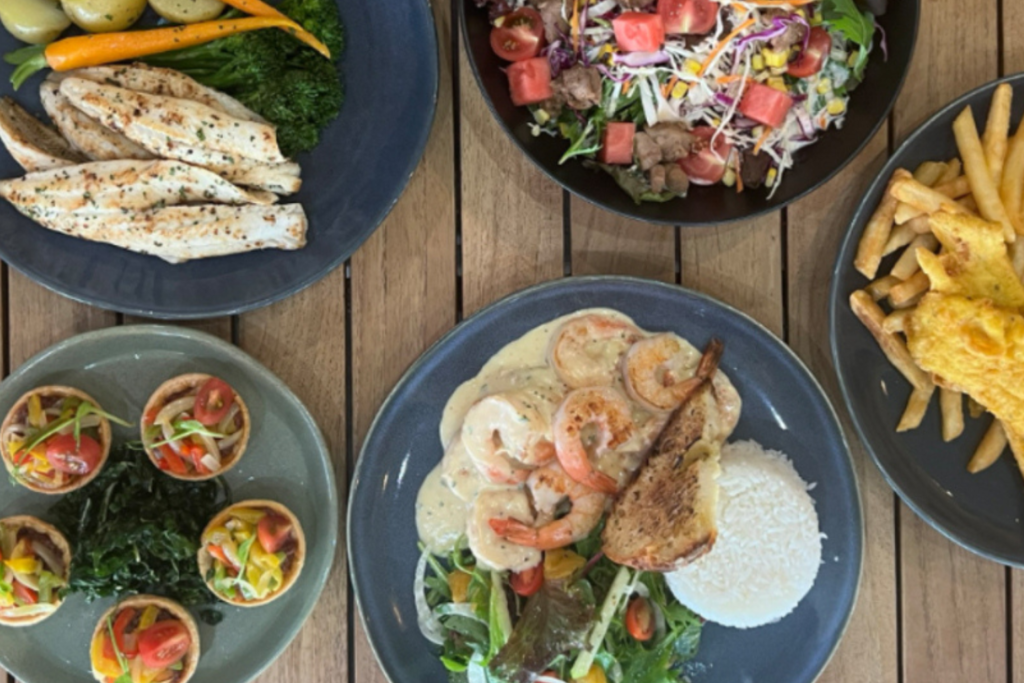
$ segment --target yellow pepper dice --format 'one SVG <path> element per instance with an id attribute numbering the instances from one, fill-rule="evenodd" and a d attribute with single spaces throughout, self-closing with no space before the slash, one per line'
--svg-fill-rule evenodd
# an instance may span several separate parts
<path id="1" fill-rule="evenodd" d="M 41 404 L 41 400 L 38 394 L 32 394 L 28 400 L 28 420 L 30 425 L 36 427 L 43 427 L 45 418 Z"/>
<path id="2" fill-rule="evenodd" d="M 767 79 L 766 85 L 781 92 L 788 92 L 788 88 L 786 84 L 784 78 L 774 76 Z"/>
<path id="3" fill-rule="evenodd" d="M 142 613 L 137 630 L 140 633 L 154 624 L 159 616 L 159 610 L 156 606 L 148 605 Z"/>
<path id="4" fill-rule="evenodd" d="M 582 677 L 573 679 L 573 683 L 607 683 L 607 678 L 605 672 L 597 663 L 591 665 L 591 666 L 587 673 Z"/>
<path id="5" fill-rule="evenodd" d="M 766 48 L 762 49 L 762 55 L 767 66 L 775 68 L 785 67 L 787 65 L 790 54 L 790 50 L 776 51 Z"/>
<path id="6" fill-rule="evenodd" d="M 765 58 L 760 54 L 753 55 L 752 62 L 751 61 L 752 66 L 755 71 L 763 71 L 766 67 Z"/>
<path id="7" fill-rule="evenodd" d="M 123 674 L 119 663 L 104 656 L 103 648 L 104 640 L 108 637 L 102 634 L 93 639 L 90 650 L 91 660 L 93 669 L 102 676 L 117 679 Z"/>
<path id="8" fill-rule="evenodd" d="M 693 59 L 687 59 L 684 63 L 683 70 L 691 74 L 696 75 L 700 73 L 702 67 L 701 63 Z"/>
<path id="9" fill-rule="evenodd" d="M 846 112 L 846 105 L 843 100 L 836 98 L 828 102 L 826 109 L 830 115 L 837 116 Z"/>
<path id="10" fill-rule="evenodd" d="M 265 514 L 263 511 L 256 510 L 245 508 L 239 508 L 231 511 L 231 516 L 236 519 L 249 525 L 255 526 Z"/>
<path id="11" fill-rule="evenodd" d="M 275 554 L 267 553 L 262 547 L 258 541 L 251 546 L 250 553 L 250 557 L 257 566 L 262 568 L 272 570 L 280 567 L 280 558 Z"/>
<path id="12" fill-rule="evenodd" d="M 816 91 L 820 94 L 826 94 L 831 91 L 832 87 L 831 82 L 829 78 L 821 78 L 816 87 Z"/>
<path id="13" fill-rule="evenodd" d="M 563 548 L 548 551 L 545 555 L 544 562 L 544 575 L 546 580 L 555 580 L 567 578 L 581 568 L 586 564 L 586 559 L 574 552 Z"/>
<path id="14" fill-rule="evenodd" d="M 41 562 L 36 557 L 24 557 L 20 558 L 4 560 L 4 564 L 14 572 L 20 574 L 32 575 L 40 572 L 42 568 Z"/>
<path id="15" fill-rule="evenodd" d="M 453 601 L 457 603 L 463 603 L 467 601 L 468 597 L 468 590 L 471 580 L 471 575 L 460 570 L 455 570 L 448 574 L 448 583 L 452 596 Z"/>

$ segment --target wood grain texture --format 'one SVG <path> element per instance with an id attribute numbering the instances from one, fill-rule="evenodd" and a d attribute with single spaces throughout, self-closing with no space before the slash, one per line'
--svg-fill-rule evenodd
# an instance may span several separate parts
<path id="1" fill-rule="evenodd" d="M 728 303 L 753 317 L 781 337 L 783 329 L 783 302 L 782 291 L 783 265 L 780 214 L 774 213 L 760 218 L 712 228 L 681 228 L 681 272 L 683 285 L 696 289 Z"/>
<path id="2" fill-rule="evenodd" d="M 460 48 L 460 67 L 459 98 L 461 109 L 461 152 L 463 312 L 466 316 L 500 297 L 537 282 L 561 277 L 564 272 L 562 190 L 539 171 L 508 138 L 485 103 L 465 56 L 464 49 Z"/>
<path id="3" fill-rule="evenodd" d="M 402 199 L 387 220 L 354 256 L 351 265 L 352 411 L 354 441 L 350 451 L 356 455 L 379 406 L 406 369 L 429 345 L 454 325 L 456 316 L 456 237 L 454 107 L 455 97 L 451 75 L 452 26 L 448 2 L 433 3 L 439 34 L 442 70 L 437 115 L 425 155 Z M 357 614 L 353 620 L 354 665 L 350 680 L 368 683 L 387 681 L 374 657 Z"/>
<path id="4" fill-rule="evenodd" d="M 311 412 L 322 431 L 330 450 L 340 498 L 338 515 L 339 537 L 334 567 L 320 599 L 307 623 L 283 655 L 256 680 L 268 683 L 333 683 L 348 678 L 347 612 L 349 601 L 345 552 L 345 497 L 342 493 L 347 490 L 347 467 L 345 435 L 346 395 L 344 385 L 346 349 L 345 279 L 342 267 L 314 286 L 278 304 L 239 317 L 238 346 L 262 363 L 294 391 Z M 213 330 L 224 327 L 223 322 L 213 324 Z"/>
<path id="5" fill-rule="evenodd" d="M 572 269 L 574 275 L 616 274 L 633 276 L 672 282 L 676 281 L 675 228 L 643 223 L 620 216 L 574 196 L 570 204 Z"/>
<path id="6" fill-rule="evenodd" d="M 171 322 L 148 318 L 133 316 L 124 316 L 123 323 L 128 325 L 139 324 L 169 324 L 207 333 L 226 341 L 232 341 L 232 318 L 228 316 L 190 321 L 175 321 Z"/>
<path id="7" fill-rule="evenodd" d="M 952 544 L 900 503 L 902 614 L 904 680 L 908 683 L 930 683 L 945 681 L 982 680 L 997 683 L 1006 679 L 1005 569 Z M 922 3 L 922 19 L 915 57 L 903 91 L 894 110 L 895 139 L 902 140 L 928 115 L 960 94 L 997 76 L 998 64 L 997 42 L 993 38 L 997 29 L 997 3 L 990 0 L 932 0 Z"/>
<path id="8" fill-rule="evenodd" d="M 1002 12 L 1003 62 L 1003 73 L 1007 75 L 1024 70 L 1024 4 L 1017 0 L 1001 0 Z"/>
<path id="9" fill-rule="evenodd" d="M 821 381 L 844 422 L 845 431 L 850 437 L 855 467 L 860 483 L 865 531 L 865 552 L 860 591 L 852 619 L 840 646 L 821 679 L 821 683 L 841 683 L 854 680 L 882 683 L 898 683 L 896 556 L 894 495 L 873 462 L 856 439 L 832 369 L 828 331 L 828 294 L 835 253 L 846 232 L 849 220 L 864 190 L 884 163 L 887 150 L 887 131 L 883 128 L 859 157 L 834 179 L 809 197 L 791 206 L 788 211 L 788 257 L 789 343 Z"/>

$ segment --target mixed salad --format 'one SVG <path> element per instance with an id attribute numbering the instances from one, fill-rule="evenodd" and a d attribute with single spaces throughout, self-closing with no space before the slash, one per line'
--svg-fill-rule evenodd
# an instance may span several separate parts
<path id="1" fill-rule="evenodd" d="M 180 683 L 188 679 L 195 669 L 198 650 L 196 627 L 187 613 L 181 606 L 168 600 L 151 596 L 137 596 L 126 601 L 108 611 L 100 620 L 91 644 L 91 664 L 96 678 L 106 683 Z"/>
<path id="2" fill-rule="evenodd" d="M 533 134 L 564 138 L 569 143 L 560 163 L 578 158 L 609 173 L 635 201 L 667 201 L 686 194 L 690 184 L 709 185 L 720 183 L 738 190 L 766 187 L 770 196 L 777 190 L 797 151 L 816 142 L 825 130 L 842 127 L 852 90 L 861 82 L 874 44 L 886 50 L 884 37 L 871 12 L 862 9 L 852 0 L 546 0 L 476 0 L 488 8 L 493 24 L 490 46 L 499 57 L 510 62 L 507 71 L 513 103 L 529 107 L 534 119 Z"/>
<path id="3" fill-rule="evenodd" d="M 61 590 L 67 583 L 70 560 L 70 552 L 67 542 L 55 528 L 33 517 L 21 516 L 0 520 L 0 558 L 2 562 L 2 579 L 0 583 L 0 623 L 12 625 L 25 625 L 38 622 L 55 613 L 62 601 Z"/>
<path id="4" fill-rule="evenodd" d="M 684 677 L 683 665 L 697 653 L 703 620 L 672 598 L 661 573 L 636 571 L 614 563 L 601 553 L 602 524 L 573 546 L 546 551 L 541 564 L 521 572 L 498 572 L 481 569 L 463 542 L 445 559 L 423 550 L 416 572 L 415 594 L 421 632 L 441 648 L 441 659 L 453 683 L 564 683 L 675 683 Z"/>

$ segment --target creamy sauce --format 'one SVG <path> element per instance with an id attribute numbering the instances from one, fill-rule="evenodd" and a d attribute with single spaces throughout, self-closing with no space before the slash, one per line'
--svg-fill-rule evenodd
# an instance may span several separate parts
<path id="1" fill-rule="evenodd" d="M 557 410 L 569 389 L 548 362 L 553 338 L 567 320 L 588 314 L 597 314 L 631 326 L 636 324 L 622 313 L 609 309 L 586 309 L 546 322 L 510 343 L 492 356 L 475 377 L 461 384 L 445 405 L 440 426 L 440 439 L 446 450 L 443 460 L 424 481 L 417 498 L 417 527 L 421 539 L 430 550 L 440 555 L 451 551 L 460 537 L 466 536 L 479 562 L 488 568 L 513 571 L 528 568 L 540 561 L 539 551 L 513 544 L 496 535 L 486 520 L 511 518 L 526 522 L 535 522 L 530 496 L 522 486 L 491 482 L 480 471 L 483 466 L 493 479 L 493 467 L 475 462 L 466 443 L 479 450 L 481 437 L 463 430 L 468 412 L 480 399 L 500 394 L 517 406 L 526 407 L 518 415 L 540 439 L 553 440 L 552 426 Z M 620 372 L 616 372 L 613 386 L 628 398 L 635 427 L 632 437 L 618 448 L 593 455 L 592 466 L 624 485 L 641 465 L 668 420 L 669 413 L 652 413 L 630 397 Z M 720 371 L 713 381 L 714 399 L 719 409 L 714 411 L 712 428 L 724 438 L 733 430 L 740 414 L 741 400 L 727 377 Z M 613 365 L 624 347 L 611 341 L 606 352 L 588 343 L 585 354 L 597 353 L 600 361 Z M 701 351 L 682 339 L 684 367 L 692 374 L 701 358 Z M 509 438 L 521 436 L 522 429 L 508 428 Z M 490 422 L 484 420 L 485 429 L 491 429 Z"/>

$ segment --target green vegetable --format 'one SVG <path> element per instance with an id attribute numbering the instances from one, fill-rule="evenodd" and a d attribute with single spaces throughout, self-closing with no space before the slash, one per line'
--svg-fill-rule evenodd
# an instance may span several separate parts
<path id="1" fill-rule="evenodd" d="M 646 177 L 637 169 L 623 166 L 591 163 L 592 165 L 608 173 L 615 181 L 638 205 L 643 202 L 665 202 L 677 197 L 676 193 L 666 190 L 660 193 L 654 193 Z"/>
<path id="2" fill-rule="evenodd" d="M 619 639 L 622 647 L 618 652 L 630 654 L 624 656 L 620 655 L 619 660 L 623 667 L 623 683 L 675 683 L 681 679 L 681 665 L 695 656 L 699 645 L 701 626 L 699 617 L 669 596 L 663 575 L 655 573 L 644 573 L 640 579 L 649 589 L 651 603 L 660 609 L 666 620 L 666 636 L 649 648 L 623 632 Z"/>
<path id="3" fill-rule="evenodd" d="M 321 131 L 336 118 L 341 109 L 344 93 L 337 65 L 283 31 L 268 30 L 234 35 L 203 45 L 145 58 L 148 63 L 179 70 L 206 85 L 226 92 L 277 126 L 279 144 L 283 153 L 289 156 L 313 149 L 319 142 Z M 334 0 L 284 0 L 277 8 L 296 21 L 327 45 L 334 59 L 338 59 L 344 49 L 344 30 Z"/>
<path id="4" fill-rule="evenodd" d="M 115 680 L 115 683 L 131 683 L 132 679 L 128 663 L 126 658 L 119 648 L 113 629 L 113 622 L 112 617 L 108 616 L 106 620 L 106 625 L 109 639 L 119 665 L 122 671 L 122 675 Z"/>
<path id="5" fill-rule="evenodd" d="M 36 436 L 27 446 L 23 447 L 21 451 L 30 451 L 47 439 L 68 426 L 73 424 L 76 443 L 80 443 L 81 420 L 89 414 L 96 414 L 122 426 L 129 427 L 133 425 L 102 410 L 89 402 L 83 402 L 78 407 L 73 416 L 54 422 Z"/>
<path id="6" fill-rule="evenodd" d="M 230 496 L 222 480 L 187 482 L 165 476 L 156 469 L 137 445 L 127 445 L 112 451 L 107 464 L 96 479 L 84 487 L 65 495 L 50 511 L 57 527 L 65 534 L 74 550 L 70 580 L 65 592 L 82 594 L 88 600 L 122 594 L 153 593 L 169 597 L 189 606 L 209 604 L 215 600 L 195 568 L 195 559 L 204 524 L 229 502 Z M 207 622 L 218 619 L 218 613 L 208 612 L 202 615 Z"/>
<path id="7" fill-rule="evenodd" d="M 862 80 L 872 46 L 875 29 L 874 16 L 869 12 L 860 10 L 854 0 L 823 0 L 822 9 L 822 18 L 829 28 L 839 33 L 848 40 L 859 46 L 856 59 L 852 67 L 853 74 L 858 81 Z"/>
<path id="8" fill-rule="evenodd" d="M 616 615 L 622 605 L 629 596 L 629 590 L 631 574 L 627 567 L 621 565 L 608 591 L 601 608 L 598 622 L 594 625 L 587 638 L 586 648 L 581 652 L 572 667 L 571 674 L 573 678 L 584 677 L 589 670 L 610 626 L 612 618 Z"/>
<path id="9" fill-rule="evenodd" d="M 197 420 L 178 420 L 172 422 L 173 434 L 171 438 L 150 444 L 149 448 L 156 448 L 197 434 L 207 436 L 213 438 L 223 438 L 227 435 L 212 431 Z"/>
<path id="10" fill-rule="evenodd" d="M 38 595 L 39 602 L 44 603 L 48 603 L 52 602 L 53 596 L 53 589 L 63 587 L 64 583 L 62 578 L 44 569 L 40 574 L 38 581 L 39 588 Z"/>
<path id="11" fill-rule="evenodd" d="M 512 632 L 512 622 L 502 576 L 499 572 L 491 572 L 491 591 L 489 603 L 488 621 L 489 631 L 489 642 L 490 646 L 487 659 L 493 658 L 508 642 Z"/>

